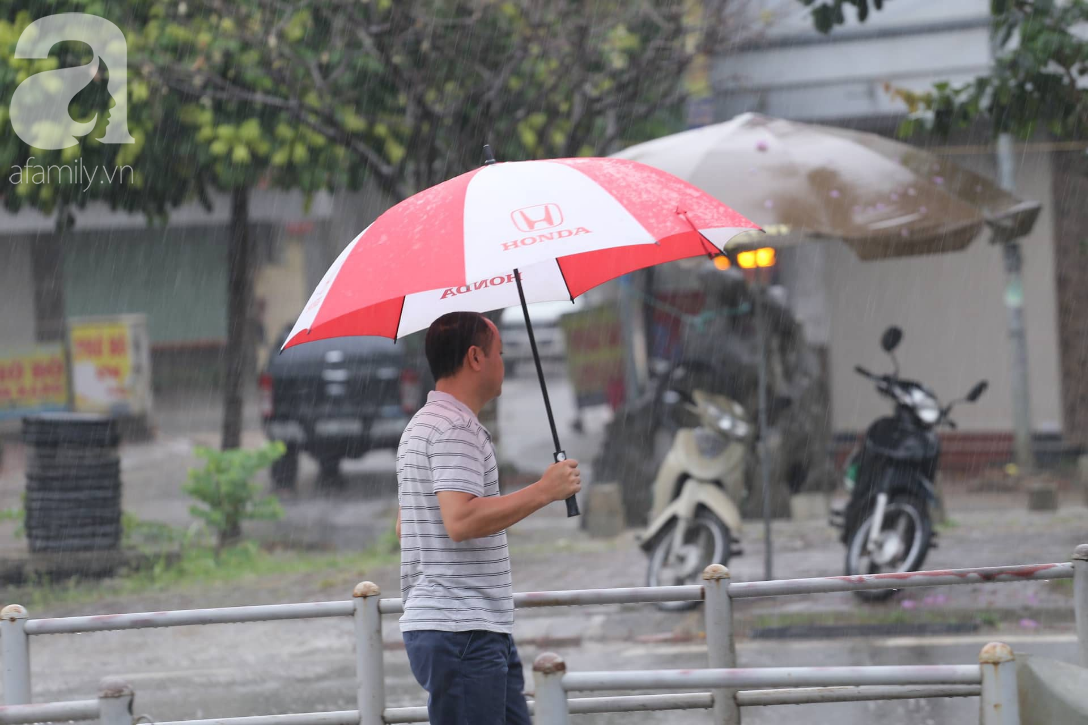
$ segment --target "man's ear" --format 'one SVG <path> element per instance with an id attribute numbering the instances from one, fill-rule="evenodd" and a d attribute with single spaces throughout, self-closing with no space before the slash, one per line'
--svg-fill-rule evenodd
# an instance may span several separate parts
<path id="1" fill-rule="evenodd" d="M 472 369 L 477 371 L 481 369 L 481 365 L 480 361 L 481 351 L 479 347 L 475 346 L 471 346 L 466 354 L 467 362 Z"/>

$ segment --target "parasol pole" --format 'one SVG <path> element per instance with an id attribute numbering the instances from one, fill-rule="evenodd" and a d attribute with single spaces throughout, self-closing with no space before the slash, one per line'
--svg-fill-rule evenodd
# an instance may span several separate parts
<path id="1" fill-rule="evenodd" d="M 547 389 L 546 382 L 530 318 L 519 271 L 515 268 L 514 275 L 528 335 L 543 398 L 555 450 L 554 455 L 555 463 L 568 459 L 561 446 Z M 568 518 L 580 515 L 579 509 L 575 496 L 573 495 L 565 500 Z M 484 145 L 485 165 L 491 165 L 496 163 L 493 153 L 489 145 Z"/>
<path id="2" fill-rule="evenodd" d="M 755 287 L 755 313 L 759 352 L 758 376 L 759 452 L 759 464 L 762 488 L 762 511 L 764 523 L 764 541 L 765 545 L 764 578 L 768 581 L 773 580 L 773 560 L 771 526 L 771 506 L 769 464 L 767 448 L 768 422 L 767 399 L 767 337 L 765 307 L 763 297 L 766 288 L 763 269 L 757 267 L 756 274 L 757 283 Z"/>

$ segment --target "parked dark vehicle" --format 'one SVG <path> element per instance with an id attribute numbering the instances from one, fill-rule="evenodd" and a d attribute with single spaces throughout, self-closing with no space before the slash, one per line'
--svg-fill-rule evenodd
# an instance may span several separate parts
<path id="1" fill-rule="evenodd" d="M 310 342 L 278 352 L 290 331 L 287 326 L 278 338 L 259 382 L 261 412 L 264 430 L 269 439 L 283 441 L 287 446 L 287 453 L 274 463 L 271 472 L 274 486 L 281 489 L 293 489 L 297 483 L 299 454 L 303 450 L 318 461 L 323 482 L 339 482 L 339 464 L 342 459 L 361 457 L 372 449 L 395 448 L 409 419 L 424 402 L 426 390 L 433 386 L 422 354 L 412 355 L 405 343 L 377 337 L 348 337 Z"/>
<path id="2" fill-rule="evenodd" d="M 930 510 L 938 501 L 935 484 L 940 454 L 940 445 L 937 430 L 942 424 L 954 429 L 956 425 L 949 416 L 956 402 L 975 402 L 986 390 L 988 383 L 981 380 L 964 399 L 941 407 L 935 394 L 919 382 L 900 378 L 894 351 L 902 339 L 902 330 L 891 326 L 883 335 L 881 346 L 892 357 L 894 372 L 889 375 L 876 375 L 859 366 L 854 369 L 858 374 L 874 382 L 879 393 L 893 401 L 895 408 L 892 416 L 878 419 L 869 427 L 861 444 L 851 454 L 846 463 L 843 479 L 850 498 L 844 510 L 833 511 L 831 524 L 842 529 L 842 542 L 847 546 L 846 575 L 858 575 L 919 570 L 935 540 Z M 891 597 L 895 590 L 855 591 L 862 600 L 877 601 Z"/>

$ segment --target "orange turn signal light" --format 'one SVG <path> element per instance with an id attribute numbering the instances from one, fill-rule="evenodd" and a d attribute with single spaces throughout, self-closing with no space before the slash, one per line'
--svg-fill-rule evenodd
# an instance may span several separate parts
<path id="1" fill-rule="evenodd" d="M 737 254 L 737 262 L 740 267 L 744 269 L 748 269 L 772 267 L 776 265 L 776 254 L 774 248 L 761 248 L 757 250 L 741 252 Z"/>

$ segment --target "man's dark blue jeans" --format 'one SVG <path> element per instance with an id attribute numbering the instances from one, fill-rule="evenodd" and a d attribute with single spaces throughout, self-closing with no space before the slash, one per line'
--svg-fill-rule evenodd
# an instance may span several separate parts
<path id="1" fill-rule="evenodd" d="M 421 630 L 404 632 L 403 637 L 413 674 L 422 687 L 429 693 L 428 708 L 430 725 L 531 725 L 531 720 L 523 693 L 524 681 L 521 662 L 511 635 L 481 630 L 458 632 Z"/>

